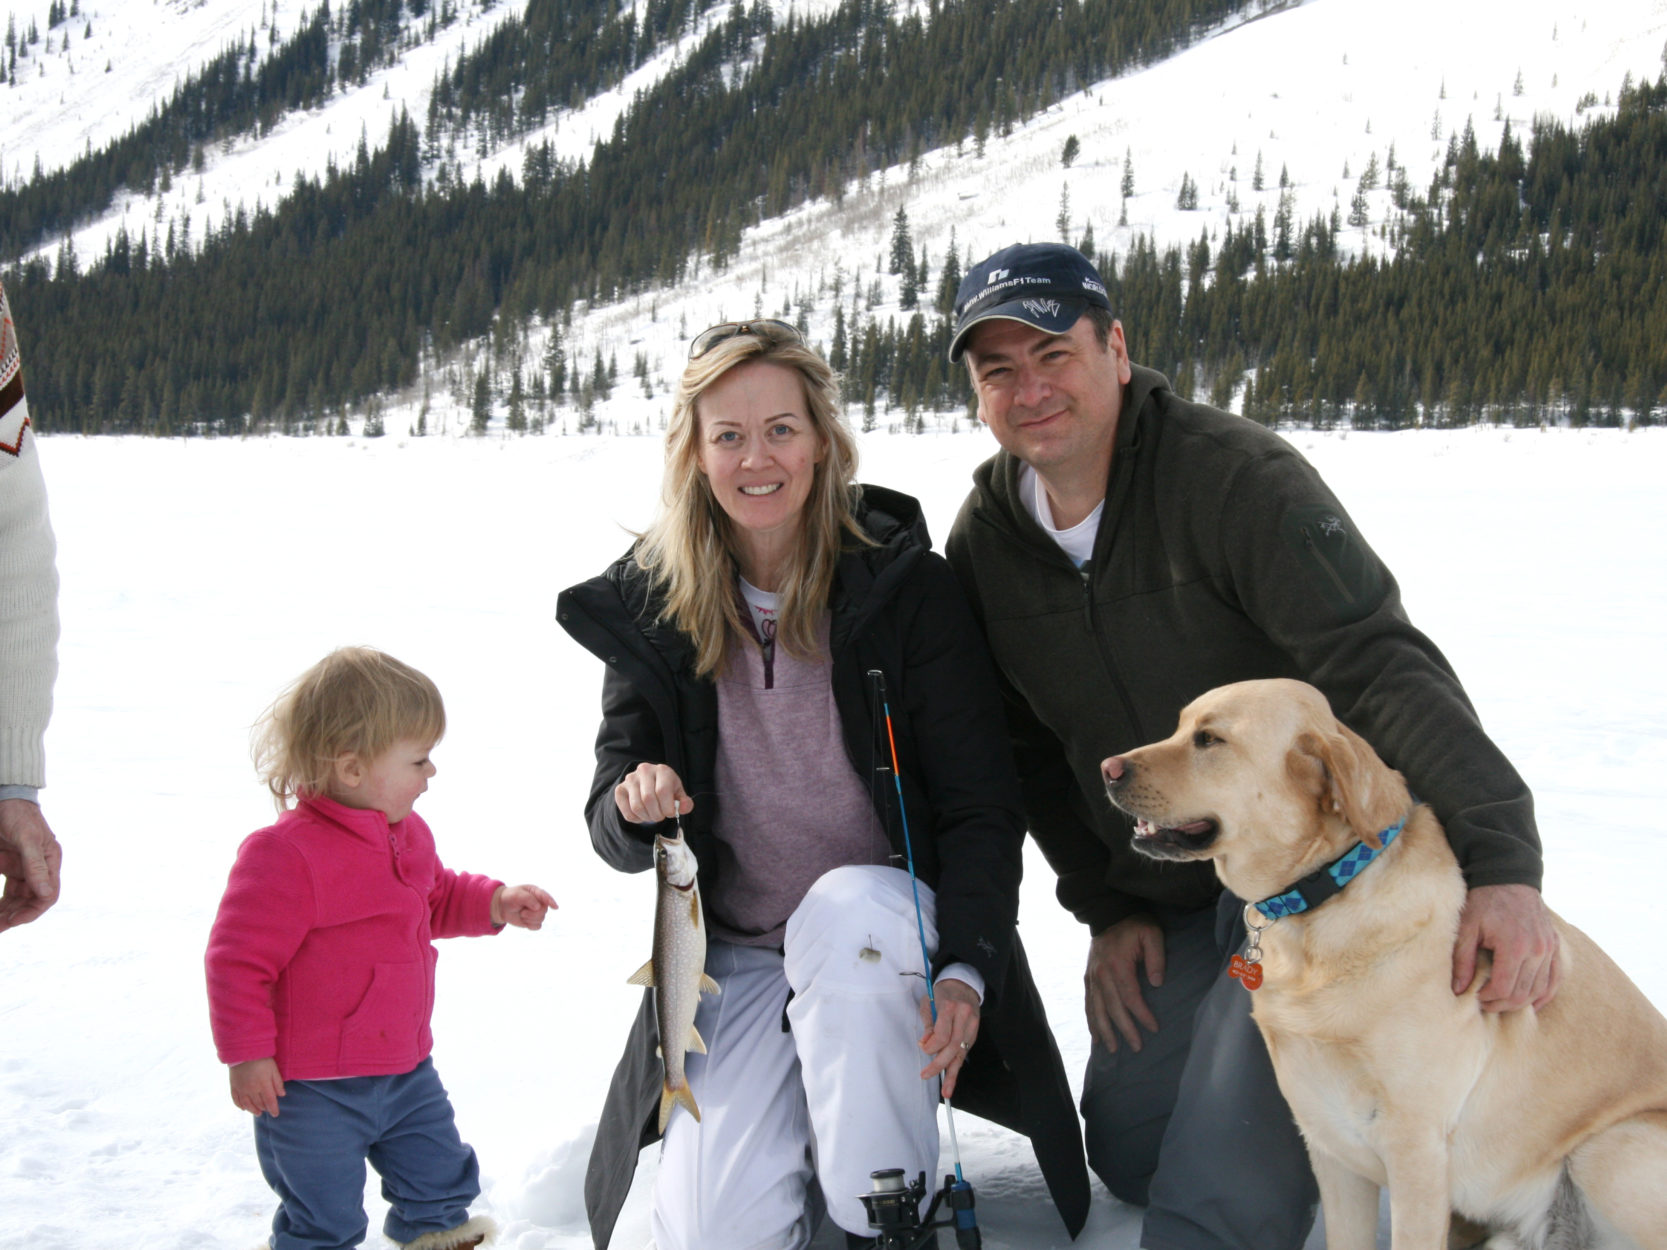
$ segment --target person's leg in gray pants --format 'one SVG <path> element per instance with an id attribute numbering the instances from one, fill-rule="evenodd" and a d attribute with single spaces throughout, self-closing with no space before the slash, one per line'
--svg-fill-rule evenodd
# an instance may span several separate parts
<path id="1" fill-rule="evenodd" d="M 1224 894 L 1220 907 L 1190 912 L 1154 911 L 1165 932 L 1166 974 L 1163 986 L 1142 988 L 1160 1027 L 1136 1053 L 1123 1043 L 1114 1054 L 1094 1045 L 1081 1098 L 1090 1165 L 1119 1199 L 1148 1207 L 1141 1241 L 1146 1250 L 1300 1250 L 1312 1225 L 1317 1195 L 1305 1148 L 1277 1085 L 1264 1044 L 1250 1016 L 1250 994 L 1225 974 L 1227 961 L 1243 942 L 1242 903 Z"/>

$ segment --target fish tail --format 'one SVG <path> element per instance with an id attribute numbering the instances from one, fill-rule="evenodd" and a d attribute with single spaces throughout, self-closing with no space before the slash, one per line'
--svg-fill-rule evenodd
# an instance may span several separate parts
<path id="1" fill-rule="evenodd" d="M 658 1126 L 660 1134 L 664 1135 L 674 1104 L 681 1104 L 698 1123 L 701 1118 L 699 1109 L 690 1089 L 686 1083 L 674 1087 L 668 1079 L 663 1085 Z"/>

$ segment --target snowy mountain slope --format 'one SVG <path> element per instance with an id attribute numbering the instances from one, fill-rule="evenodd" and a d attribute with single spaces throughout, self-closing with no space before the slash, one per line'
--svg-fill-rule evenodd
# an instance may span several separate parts
<path id="1" fill-rule="evenodd" d="M 863 282 L 863 306 L 883 316 L 896 304 L 895 282 L 880 267 L 897 207 L 908 210 L 918 246 L 939 266 L 952 231 L 962 251 L 980 254 L 1015 239 L 1055 238 L 1063 216 L 1072 242 L 1091 226 L 1099 247 L 1123 251 L 1137 233 L 1173 245 L 1277 212 L 1285 172 L 1295 219 L 1347 211 L 1367 162 L 1402 164 L 1415 191 L 1425 189 L 1452 135 L 1471 125 L 1483 147 L 1494 147 L 1505 124 L 1524 136 L 1538 115 L 1573 122 L 1601 111 L 1625 77 L 1659 74 L 1667 38 L 1667 0 L 1619 0 L 1587 7 L 1564 0 L 1408 0 L 1388 18 L 1362 0 L 1309 0 L 1245 17 L 1167 61 L 1069 96 L 977 154 L 970 143 L 925 154 L 915 169 L 884 170 L 847 195 L 842 205 L 814 203 L 749 232 L 738 261 L 720 276 L 699 272 L 683 289 L 584 313 L 569 358 L 643 350 L 660 382 L 676 374 L 682 334 L 719 319 L 813 303 L 812 333 L 825 341 L 831 332 L 830 290 Z M 163 235 L 170 224 L 198 239 L 237 209 L 275 203 L 293 179 L 348 160 L 363 135 L 374 146 L 402 106 L 421 122 L 435 72 L 522 5 L 474 0 L 440 36 L 317 111 L 290 117 L 262 141 L 238 139 L 154 200 L 124 196 L 106 217 L 75 232 L 74 245 L 83 262 L 101 253 L 117 229 Z M 130 118 L 141 116 L 154 97 L 138 89 L 172 74 L 163 51 L 193 33 L 200 56 L 259 18 L 261 7 L 247 0 L 151 5 L 154 28 L 94 18 L 128 40 L 121 60 Z M 464 142 L 459 158 L 461 176 L 518 174 L 526 145 L 550 139 L 563 157 L 581 158 L 611 127 L 635 90 L 678 62 L 681 48 L 672 46 L 621 85 L 539 131 L 483 155 Z M 54 113 L 42 97 L 50 80 L 25 77 L 15 90 L 28 106 L 0 124 L 0 148 L 13 169 L 38 148 L 71 152 L 96 93 Z M 1378 248 L 1390 194 L 1382 185 L 1367 196 L 1373 225 L 1343 232 L 1345 248 Z M 616 403 L 602 414 L 629 430 L 644 417 Z M 1198 185 L 1197 210 L 1175 207 L 1183 177 Z M 1059 156 L 1072 135 L 1082 152 L 1068 171 Z M 814 6 L 777 4 L 778 12 L 815 15 L 829 0 Z M 1126 161 L 1135 187 L 1125 209 L 1120 193 Z M 302 12 L 292 3 L 279 16 L 280 29 Z M 1260 163 L 1263 190 L 1252 187 Z"/>
<path id="2" fill-rule="evenodd" d="M 1436 0 L 1410 0 L 1385 24 L 1361 0 L 1311 0 L 1231 27 L 1162 63 L 1071 95 L 1004 138 L 992 135 L 982 158 L 970 142 L 925 154 L 912 174 L 905 166 L 883 171 L 850 190 L 842 204 L 812 203 L 751 230 L 724 273 L 700 270 L 680 288 L 580 311 L 567 346 L 570 361 L 646 355 L 657 398 L 647 403 L 633 386 L 598 410 L 618 431 L 653 428 L 683 361 L 685 337 L 713 321 L 756 315 L 792 316 L 804 302 L 813 339 L 830 342 L 836 288 L 849 308 L 883 319 L 897 312 L 898 280 L 885 272 L 894 215 L 902 207 L 937 273 L 951 239 L 973 259 L 1015 240 L 1053 240 L 1063 207 L 1074 242 L 1091 226 L 1098 248 L 1124 253 L 1138 234 L 1175 246 L 1276 213 L 1286 170 L 1295 220 L 1348 211 L 1359 177 L 1373 158 L 1382 170 L 1392 151 L 1416 192 L 1427 188 L 1452 136 L 1471 125 L 1484 148 L 1495 146 L 1505 125 L 1524 138 L 1539 115 L 1574 123 L 1600 113 L 1626 76 L 1659 75 L 1667 39 L 1667 0 L 1621 0 L 1598 11 L 1560 0 L 1475 0 L 1456 6 Z M 1343 230 L 1341 247 L 1379 250 L 1391 194 L 1381 187 L 1368 195 L 1371 226 Z M 1175 207 L 1184 174 L 1199 184 L 1196 212 Z M 1126 160 L 1135 176 L 1124 227 L 1120 189 Z M 1060 162 L 1065 141 L 1075 135 L 1082 153 L 1067 171 Z M 454 393 L 450 428 L 464 428 L 463 396 Z M 389 429 L 409 428 L 408 410 L 389 413 Z M 1260 156 L 1264 190 L 1252 186 Z"/>
<path id="3" fill-rule="evenodd" d="M 105 4 L 87 0 L 81 14 L 53 33 L 54 53 L 21 62 L 14 106 L 0 132 L 0 150 L 9 178 L 25 176 L 37 159 L 49 171 L 126 132 L 167 100 L 182 79 L 255 30 L 259 55 L 271 52 L 271 35 L 286 40 L 318 10 L 315 0 L 162 0 Z M 130 191 L 117 197 L 107 213 L 73 232 L 72 241 L 80 258 L 96 258 L 120 228 L 136 239 L 142 231 L 164 236 L 169 225 L 198 242 L 240 206 L 251 212 L 281 201 L 296 177 L 320 177 L 330 165 L 350 162 L 362 137 L 375 147 L 403 106 L 421 122 L 436 74 L 525 4 L 493 0 L 455 0 L 457 17 L 426 41 L 423 24 L 406 17 L 409 45 L 396 65 L 379 69 L 364 85 L 337 93 L 326 107 L 294 112 L 262 138 L 244 134 L 205 151 L 204 172 L 181 176 L 170 191 L 146 196 Z M 42 253 L 55 253 L 59 240 L 43 244 Z M 82 38 L 88 23 L 94 38 Z"/>
<path id="4" fill-rule="evenodd" d="M 280 39 L 289 36 L 304 18 L 303 0 L 80 0 L 78 14 L 54 30 L 47 29 L 46 4 L 31 0 L 8 11 L 20 33 L 33 21 L 43 37 L 18 64 L 18 83 L 0 90 L 7 120 L 0 129 L 0 172 L 9 186 L 28 176 L 37 161 L 44 172 L 55 170 L 122 135 L 171 95 L 177 83 L 255 30 L 260 53 L 268 52 L 274 25 Z"/>

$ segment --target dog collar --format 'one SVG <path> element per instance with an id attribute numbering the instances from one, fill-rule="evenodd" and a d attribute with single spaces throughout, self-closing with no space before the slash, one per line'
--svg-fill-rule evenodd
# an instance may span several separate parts
<path id="1" fill-rule="evenodd" d="M 1362 841 L 1338 858 L 1300 880 L 1282 893 L 1252 904 L 1254 908 L 1270 921 L 1311 910 L 1342 891 L 1347 884 L 1386 849 L 1402 831 L 1407 820 L 1403 818 L 1378 834 L 1381 845 L 1375 848 Z"/>

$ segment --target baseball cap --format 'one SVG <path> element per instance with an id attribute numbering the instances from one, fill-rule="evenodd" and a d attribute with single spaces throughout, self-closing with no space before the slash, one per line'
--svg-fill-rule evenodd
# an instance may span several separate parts
<path id="1" fill-rule="evenodd" d="M 1068 331 L 1090 304 L 1111 311 L 1106 287 L 1092 263 L 1077 249 L 1061 244 L 1019 244 L 1002 249 L 971 268 L 960 284 L 955 301 L 955 329 L 948 356 L 952 363 L 960 360 L 968 332 L 978 323 L 994 318 L 1018 321 L 1053 335 Z"/>

